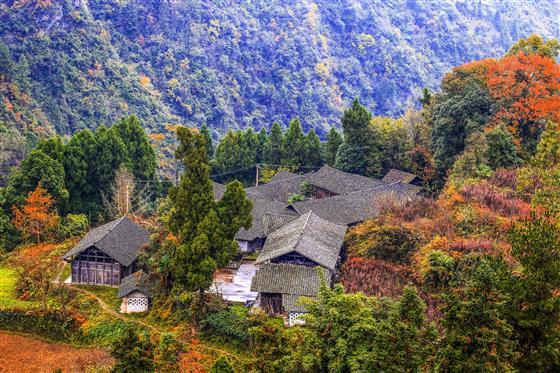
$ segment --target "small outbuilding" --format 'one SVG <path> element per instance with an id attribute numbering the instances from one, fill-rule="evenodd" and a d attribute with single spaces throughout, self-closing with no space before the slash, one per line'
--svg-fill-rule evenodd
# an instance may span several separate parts
<path id="1" fill-rule="evenodd" d="M 121 300 L 120 313 L 127 313 L 148 312 L 154 292 L 154 286 L 149 277 L 146 273 L 140 270 L 124 278 L 119 287 L 118 295 Z"/>

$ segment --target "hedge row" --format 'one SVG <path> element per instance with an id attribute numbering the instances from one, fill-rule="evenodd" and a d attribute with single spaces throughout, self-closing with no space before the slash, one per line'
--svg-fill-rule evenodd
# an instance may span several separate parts
<path id="1" fill-rule="evenodd" d="M 64 315 L 57 311 L 22 310 L 18 309 L 0 309 L 0 329 L 4 330 L 22 332 L 36 334 L 51 340 L 62 341 L 76 340 L 81 338 L 80 326 L 78 321 L 70 316 Z"/>

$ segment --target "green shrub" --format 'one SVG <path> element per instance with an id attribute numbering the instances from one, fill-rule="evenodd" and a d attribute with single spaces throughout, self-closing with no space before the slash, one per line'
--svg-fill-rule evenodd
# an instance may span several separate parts
<path id="1" fill-rule="evenodd" d="M 235 371 L 229 361 L 223 356 L 220 356 L 212 366 L 210 372 L 211 373 L 235 373 Z"/>
<path id="2" fill-rule="evenodd" d="M 59 227 L 59 231 L 58 233 L 60 238 L 63 239 L 80 235 L 83 235 L 87 230 L 89 226 L 89 222 L 87 216 L 82 214 L 69 214 L 63 218 L 61 223 Z"/>
<path id="3" fill-rule="evenodd" d="M 305 197 L 303 195 L 299 194 L 293 194 L 288 197 L 288 202 L 291 203 L 302 201 L 306 200 L 305 199 Z"/>
<path id="4" fill-rule="evenodd" d="M 155 368 L 157 372 L 162 373 L 171 373 L 179 371 L 179 358 L 182 347 L 176 339 L 169 333 L 165 333 L 161 335 L 157 348 L 155 356 Z"/>
<path id="5" fill-rule="evenodd" d="M 51 340 L 60 341 L 77 340 L 82 338 L 79 322 L 71 316 L 64 315 L 58 311 L 44 311 L 32 310 L 10 309 L 0 309 L 0 329 L 11 331 L 31 333 L 39 335 Z"/>
<path id="6" fill-rule="evenodd" d="M 247 311 L 245 308 L 237 306 L 233 306 L 226 310 L 211 313 L 203 320 L 202 325 L 204 331 L 209 335 L 225 339 L 232 342 L 236 341 L 242 343 L 249 341 L 249 333 L 248 335 L 249 322 L 247 316 Z"/>
<path id="7" fill-rule="evenodd" d="M 150 341 L 150 337 L 148 333 L 143 333 L 135 327 L 129 326 L 124 331 L 121 337 L 112 344 L 111 351 L 111 356 L 115 358 L 116 362 L 111 371 L 122 373 L 128 372 L 132 373 L 149 372 L 154 372 L 154 361 L 153 346 Z"/>

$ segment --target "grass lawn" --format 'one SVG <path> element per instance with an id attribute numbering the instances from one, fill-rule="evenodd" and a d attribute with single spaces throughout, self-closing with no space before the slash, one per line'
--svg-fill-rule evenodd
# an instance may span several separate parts
<path id="1" fill-rule="evenodd" d="M 90 291 L 96 295 L 102 300 L 112 309 L 119 312 L 121 301 L 118 297 L 118 288 L 110 287 L 106 286 L 88 285 L 74 285 L 77 287 Z"/>
<path id="2" fill-rule="evenodd" d="M 14 294 L 14 290 L 16 285 L 16 274 L 14 270 L 8 267 L 0 267 L 0 308 L 33 308 L 39 306 L 39 301 L 23 301 L 16 298 Z"/>

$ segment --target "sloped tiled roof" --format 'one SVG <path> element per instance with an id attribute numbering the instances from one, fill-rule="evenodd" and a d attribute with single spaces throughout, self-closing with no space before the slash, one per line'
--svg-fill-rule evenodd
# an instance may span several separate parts
<path id="1" fill-rule="evenodd" d="M 266 198 L 272 199 L 287 203 L 288 199 L 291 195 L 301 193 L 301 183 L 306 181 L 313 185 L 330 191 L 337 194 L 343 194 L 371 188 L 376 186 L 383 185 L 382 181 L 359 175 L 344 172 L 324 164 L 318 171 L 300 175 L 288 172 L 282 172 L 276 175 L 271 182 L 257 186 L 251 187 L 246 189 L 248 193 L 253 193 L 258 194 Z"/>
<path id="2" fill-rule="evenodd" d="M 299 214 L 304 214 L 311 211 L 320 217 L 327 220 L 340 224 L 348 225 L 360 222 L 367 219 L 379 216 L 379 202 L 389 198 L 393 199 L 399 203 L 416 197 L 422 188 L 409 184 L 395 183 L 393 184 L 383 184 L 375 187 L 346 194 L 320 199 L 312 199 L 293 203 L 290 207 Z"/>
<path id="3" fill-rule="evenodd" d="M 259 196 L 254 194 L 248 193 L 247 196 L 253 202 L 252 215 L 252 226 L 247 230 L 243 228 L 236 234 L 236 239 L 250 241 L 260 237 L 265 237 L 267 232 L 263 225 L 263 220 L 266 214 L 285 215 L 291 215 L 298 216 L 292 210 L 288 210 L 286 204 Z"/>
<path id="4" fill-rule="evenodd" d="M 300 194 L 301 184 L 305 179 L 305 175 L 297 175 L 293 176 L 252 187 L 246 188 L 246 192 L 249 194 L 254 194 L 271 200 L 275 200 L 280 202 L 287 203 L 288 199 L 292 194 Z"/>
<path id="5" fill-rule="evenodd" d="M 344 172 L 330 166 L 325 165 L 315 173 L 309 173 L 305 175 L 306 180 L 311 184 L 338 194 L 343 194 L 366 189 L 384 184 L 381 181 L 371 178 L 355 174 Z"/>
<path id="6" fill-rule="evenodd" d="M 346 226 L 333 223 L 321 218 L 310 211 L 269 234 L 264 246 L 255 263 L 260 264 L 285 254 L 292 252 L 296 252 L 305 257 L 331 270 L 335 269 L 346 230 Z"/>
<path id="7" fill-rule="evenodd" d="M 295 213 L 291 215 L 283 214 L 284 215 L 272 214 L 266 213 L 263 219 L 263 227 L 265 236 L 274 231 L 278 229 L 288 223 L 294 220 L 299 216 Z"/>
<path id="8" fill-rule="evenodd" d="M 124 297 L 133 292 L 138 291 L 144 294 L 149 297 L 152 297 L 154 294 L 155 287 L 153 282 L 152 282 L 147 274 L 140 270 L 124 278 L 121 282 L 118 293 L 118 297 Z"/>
<path id="9" fill-rule="evenodd" d="M 317 268 L 321 268 L 325 281 L 330 285 L 330 278 L 331 272 L 327 269 L 319 267 L 311 267 L 298 265 L 265 263 L 260 266 L 252 280 L 251 287 L 251 291 L 257 292 L 274 293 L 289 294 L 301 296 L 316 296 L 321 284 L 321 278 Z"/>
<path id="10" fill-rule="evenodd" d="M 414 174 L 395 169 L 391 169 L 383 178 L 382 181 L 386 183 L 391 183 L 400 182 L 406 184 L 408 184 L 418 177 Z"/>
<path id="11" fill-rule="evenodd" d="M 131 264 L 137 257 L 140 250 L 148 244 L 149 236 L 149 232 L 125 216 L 91 230 L 86 235 L 81 241 L 64 255 L 64 259 L 68 259 L 78 255 L 90 247 L 95 247 L 109 256 L 122 265 L 127 266 Z"/>
<path id="12" fill-rule="evenodd" d="M 272 182 L 279 181 L 291 178 L 299 175 L 295 173 L 287 171 L 280 171 L 273 176 L 270 181 Z"/>

